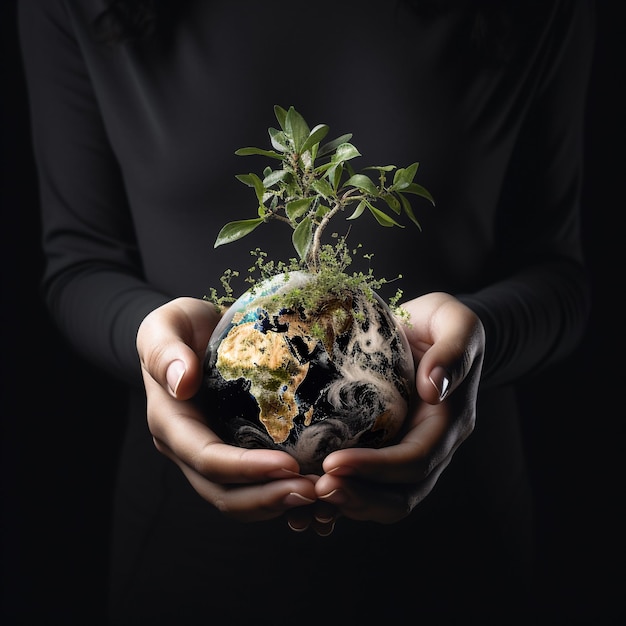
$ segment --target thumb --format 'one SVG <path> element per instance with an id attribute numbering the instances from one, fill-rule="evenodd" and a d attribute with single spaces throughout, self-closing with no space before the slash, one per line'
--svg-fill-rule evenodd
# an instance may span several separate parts
<path id="1" fill-rule="evenodd" d="M 202 360 L 207 343 L 219 317 L 214 307 L 208 302 L 192 298 L 178 298 L 156 309 L 146 316 L 139 328 L 136 343 L 144 377 L 149 376 L 177 399 L 190 399 L 200 388 L 202 376 Z"/>
<path id="2" fill-rule="evenodd" d="M 174 397 L 178 399 L 187 399 L 194 395 L 198 389 L 200 384 L 199 380 L 200 364 L 198 359 L 195 356 L 188 359 L 181 358 L 177 358 L 167 365 L 166 374 L 167 391 Z M 185 346 L 179 345 L 181 353 L 185 351 Z"/>
<path id="3" fill-rule="evenodd" d="M 435 404 L 441 402 L 460 385 L 473 370 L 482 366 L 485 343 L 484 329 L 481 321 L 473 311 L 456 299 L 450 298 L 435 308 L 427 322 L 429 339 L 428 346 L 420 358 L 416 373 L 416 383 L 419 396 L 428 403 Z"/>

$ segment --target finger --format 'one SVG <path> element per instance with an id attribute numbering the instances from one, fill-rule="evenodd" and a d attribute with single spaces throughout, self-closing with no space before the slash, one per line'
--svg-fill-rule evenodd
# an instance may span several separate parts
<path id="1" fill-rule="evenodd" d="M 213 305 L 205 301 L 193 298 L 178 298 L 155 310 L 144 319 L 137 334 L 137 349 L 143 370 L 173 396 L 182 399 L 188 399 L 197 392 L 201 381 L 201 363 L 209 338 L 219 318 L 219 314 Z"/>
<path id="2" fill-rule="evenodd" d="M 419 404 L 412 415 L 407 418 L 406 432 L 398 443 L 380 448 L 350 448 L 334 451 L 322 462 L 325 473 L 319 480 L 325 481 L 329 475 L 345 477 L 355 477 L 377 483 L 398 483 L 413 484 L 426 478 L 433 469 L 447 456 L 459 437 L 466 437 L 458 432 L 458 428 L 451 429 L 453 411 L 450 401 L 437 405 L 430 405 L 424 402 Z"/>
<path id="3" fill-rule="evenodd" d="M 299 465 L 293 457 L 285 452 L 276 450 L 252 450 L 226 444 L 207 424 L 200 410 L 191 401 L 181 401 L 173 398 L 155 381 L 148 377 L 145 381 L 148 401 L 147 412 L 149 429 L 154 438 L 170 451 L 172 455 L 201 475 L 213 481 L 223 483 L 244 483 L 299 476 Z"/>
<path id="4" fill-rule="evenodd" d="M 217 508 L 221 513 L 229 518 L 247 522 L 262 521 L 279 517 L 288 511 L 311 507 L 315 500 L 314 485 L 304 477 L 297 477 L 252 484 L 235 485 L 212 482 L 186 464 L 162 443 L 156 442 L 160 451 L 177 464 L 190 484 L 200 496 Z"/>
<path id="5" fill-rule="evenodd" d="M 313 519 L 312 509 L 310 506 L 291 509 L 286 516 L 288 526 L 294 532 L 299 533 L 307 531 L 309 528 Z"/>
<path id="6" fill-rule="evenodd" d="M 427 497 L 435 486 L 438 479 L 451 460 L 453 450 L 444 461 L 432 471 L 428 475 L 425 479 L 416 484 L 377 485 L 371 482 L 331 475 L 327 481 L 320 480 L 316 486 L 318 497 L 321 501 L 335 505 L 340 515 L 358 521 L 372 521 L 385 524 L 395 523 L 407 517 L 416 506 Z"/>
<path id="7" fill-rule="evenodd" d="M 484 329 L 479 318 L 471 309 L 447 294 L 436 293 L 414 300 L 406 305 L 411 317 L 411 326 L 406 332 L 418 361 L 416 376 L 416 385 L 420 397 L 431 404 L 443 401 L 467 376 L 476 361 L 482 362 L 484 347 Z"/>
<path id="8" fill-rule="evenodd" d="M 287 522 L 290 528 L 296 532 L 302 532 L 310 528 L 314 532 L 320 536 L 328 536 L 333 532 L 337 518 L 340 515 L 335 506 L 329 503 L 318 501 L 311 506 L 294 509 L 290 511 L 287 517 Z M 318 481 L 320 476 L 310 474 L 306 476 L 314 484 Z"/>
<path id="9" fill-rule="evenodd" d="M 321 537 L 329 536 L 333 532 L 339 513 L 336 507 L 330 503 L 317 501 L 314 505 L 302 507 L 292 509 L 287 515 L 287 522 L 289 527 L 295 532 L 303 532 L 310 529 Z"/>
<path id="10" fill-rule="evenodd" d="M 332 503 L 318 500 L 313 506 L 313 520 L 311 524 L 312 530 L 321 537 L 329 536 L 334 530 L 336 522 L 340 514 L 336 506 Z"/>

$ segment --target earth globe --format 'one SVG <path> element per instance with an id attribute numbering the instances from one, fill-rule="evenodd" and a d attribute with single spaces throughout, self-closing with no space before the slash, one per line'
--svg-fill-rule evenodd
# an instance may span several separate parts
<path id="1" fill-rule="evenodd" d="M 294 296 L 312 286 L 315 276 L 304 270 L 276 275 L 259 283 L 239 297 L 224 314 L 209 340 L 204 361 L 204 391 L 213 425 L 222 438 L 232 444 L 248 448 L 264 448 L 284 450 L 296 458 L 303 473 L 320 473 L 323 459 L 332 451 L 348 447 L 379 447 L 390 443 L 399 432 L 406 417 L 414 387 L 414 362 L 401 322 L 395 318 L 387 304 L 372 290 L 355 289 L 338 294 L 329 292 L 318 298 L 314 306 L 299 304 Z"/>

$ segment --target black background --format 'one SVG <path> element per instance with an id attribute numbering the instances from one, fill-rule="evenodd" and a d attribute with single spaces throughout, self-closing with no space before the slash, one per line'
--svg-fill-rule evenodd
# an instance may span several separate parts
<path id="1" fill-rule="evenodd" d="M 6 626 L 47 624 L 96 626 L 103 624 L 110 497 L 118 442 L 121 433 L 120 388 L 70 351 L 48 319 L 37 289 L 41 268 L 36 182 L 30 144 L 26 98 L 16 34 L 14 0 L 1 0 L 2 88 L 0 107 L 2 154 L 1 170 L 2 246 L 2 397 L 2 486 L 1 499 L 2 623 Z M 584 208 L 584 238 L 594 283 L 594 303 L 589 327 L 581 346 L 567 361 L 528 386 L 526 401 L 531 415 L 524 426 L 538 509 L 537 522 L 540 543 L 541 625 L 609 625 L 626 623 L 625 603 L 624 502 L 624 357 L 624 241 L 626 114 L 624 50 L 626 23 L 622 1 L 599 0 L 597 45 L 588 106 Z"/>

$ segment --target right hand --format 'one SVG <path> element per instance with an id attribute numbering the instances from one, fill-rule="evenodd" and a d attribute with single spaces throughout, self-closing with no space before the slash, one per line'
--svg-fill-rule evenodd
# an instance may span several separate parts
<path id="1" fill-rule="evenodd" d="M 202 384 L 202 363 L 206 345 L 220 317 L 212 303 L 194 298 L 178 298 L 152 311 L 141 323 L 137 336 L 137 348 L 141 364 L 147 400 L 147 420 L 156 448 L 178 466 L 197 493 L 227 516 L 242 521 L 259 521 L 278 517 L 285 513 L 292 528 L 302 531 L 311 525 L 318 534 L 330 534 L 334 522 L 332 505 L 317 502 L 315 488 L 316 476 L 302 476 L 297 461 L 288 453 L 276 450 L 246 449 L 227 444 L 215 434 L 198 408 L 191 400 Z"/>
<path id="2" fill-rule="evenodd" d="M 320 500 L 336 505 L 339 515 L 358 521 L 374 521 L 387 524 L 398 522 L 408 516 L 431 492 L 457 450 L 472 432 L 475 424 L 477 398 L 485 348 L 485 334 L 482 322 L 474 312 L 452 295 L 441 292 L 432 292 L 413 299 L 401 305 L 410 314 L 410 325 L 404 329 L 416 364 L 416 398 L 407 416 L 401 436 L 395 442 L 380 448 L 346 448 L 331 452 L 323 462 L 324 475 L 315 483 Z"/>

